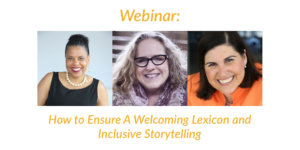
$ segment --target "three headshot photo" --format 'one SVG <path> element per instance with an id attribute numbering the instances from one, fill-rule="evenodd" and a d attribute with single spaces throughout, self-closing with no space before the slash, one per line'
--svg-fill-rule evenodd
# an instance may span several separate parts
<path id="1" fill-rule="evenodd" d="M 85 31 L 76 32 L 52 31 L 38 31 L 38 71 L 37 106 L 262 106 L 262 31 Z"/>

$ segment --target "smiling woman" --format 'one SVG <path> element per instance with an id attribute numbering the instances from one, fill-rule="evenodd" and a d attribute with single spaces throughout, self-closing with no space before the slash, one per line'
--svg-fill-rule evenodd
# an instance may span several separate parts
<path id="1" fill-rule="evenodd" d="M 199 72 L 188 76 L 188 105 L 211 106 L 262 106 L 262 65 L 254 62 L 254 60 L 250 52 L 237 32 L 206 32 L 199 42 L 198 50 L 199 52 Z"/>
<path id="2" fill-rule="evenodd" d="M 147 106 L 171 106 L 169 105 L 177 106 L 186 105 L 186 63 L 185 58 L 180 49 L 164 35 L 158 32 L 140 32 L 129 43 L 126 50 L 119 56 L 114 66 L 113 75 L 113 105 L 124 105 Z"/>
<path id="3" fill-rule="evenodd" d="M 103 85 L 100 81 L 90 76 L 85 74 L 90 61 L 89 49 L 88 42 L 88 38 L 81 34 L 77 34 L 70 37 L 67 44 L 65 48 L 66 72 L 53 72 L 49 73 L 42 79 L 38 85 L 38 105 L 42 106 L 43 105 L 68 105 L 66 106 L 75 105 L 81 106 L 100 105 L 107 105 L 108 101 L 107 94 L 106 90 Z"/>

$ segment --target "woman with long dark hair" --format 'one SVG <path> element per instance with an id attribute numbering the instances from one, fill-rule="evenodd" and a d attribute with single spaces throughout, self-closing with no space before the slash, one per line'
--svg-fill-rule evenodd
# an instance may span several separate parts
<path id="1" fill-rule="evenodd" d="M 242 38 L 238 34 L 237 32 L 206 32 L 199 42 L 198 48 L 199 54 L 199 66 L 200 72 L 188 76 L 188 105 L 209 106 L 262 106 L 262 65 L 254 62 L 254 60 L 249 50 L 244 43 Z"/>

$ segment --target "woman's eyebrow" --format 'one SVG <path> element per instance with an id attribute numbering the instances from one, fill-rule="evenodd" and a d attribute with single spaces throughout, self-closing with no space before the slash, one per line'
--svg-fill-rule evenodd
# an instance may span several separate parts
<path id="1" fill-rule="evenodd" d="M 237 57 L 235 55 L 231 55 L 225 58 L 226 59 L 230 59 L 228 58 Z"/>
<path id="2" fill-rule="evenodd" d="M 150 57 L 146 56 L 142 56 L 136 57 L 134 58 L 151 58 L 157 56 L 164 55 L 168 55 L 166 54 L 155 54 L 157 55 L 153 55 Z"/>
<path id="3" fill-rule="evenodd" d="M 146 58 L 147 59 L 149 57 L 140 56 L 142 57 L 134 57 L 136 58 L 140 58 L 141 60 L 141 58 L 145 59 Z"/>
<path id="4" fill-rule="evenodd" d="M 212 64 L 216 63 L 214 62 L 209 62 L 205 63 L 205 65 Z"/>
<path id="5" fill-rule="evenodd" d="M 236 57 L 235 55 L 231 55 L 227 57 L 224 59 L 224 60 Z M 206 63 L 204 64 L 206 65 L 214 63 L 217 63 L 215 62 L 208 62 Z"/>

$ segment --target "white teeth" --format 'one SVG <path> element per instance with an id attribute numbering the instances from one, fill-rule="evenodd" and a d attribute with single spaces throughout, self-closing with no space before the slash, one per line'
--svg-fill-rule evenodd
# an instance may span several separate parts
<path id="1" fill-rule="evenodd" d="M 218 80 L 221 84 L 225 84 L 231 81 L 232 81 L 233 77 L 230 77 L 230 78 L 223 80 Z"/>
<path id="2" fill-rule="evenodd" d="M 145 77 L 149 78 L 153 78 L 157 76 L 157 74 L 147 74 L 149 75 L 145 75 Z"/>
<path id="3" fill-rule="evenodd" d="M 72 70 L 77 71 L 81 70 L 79 69 L 81 68 L 72 68 Z"/>

